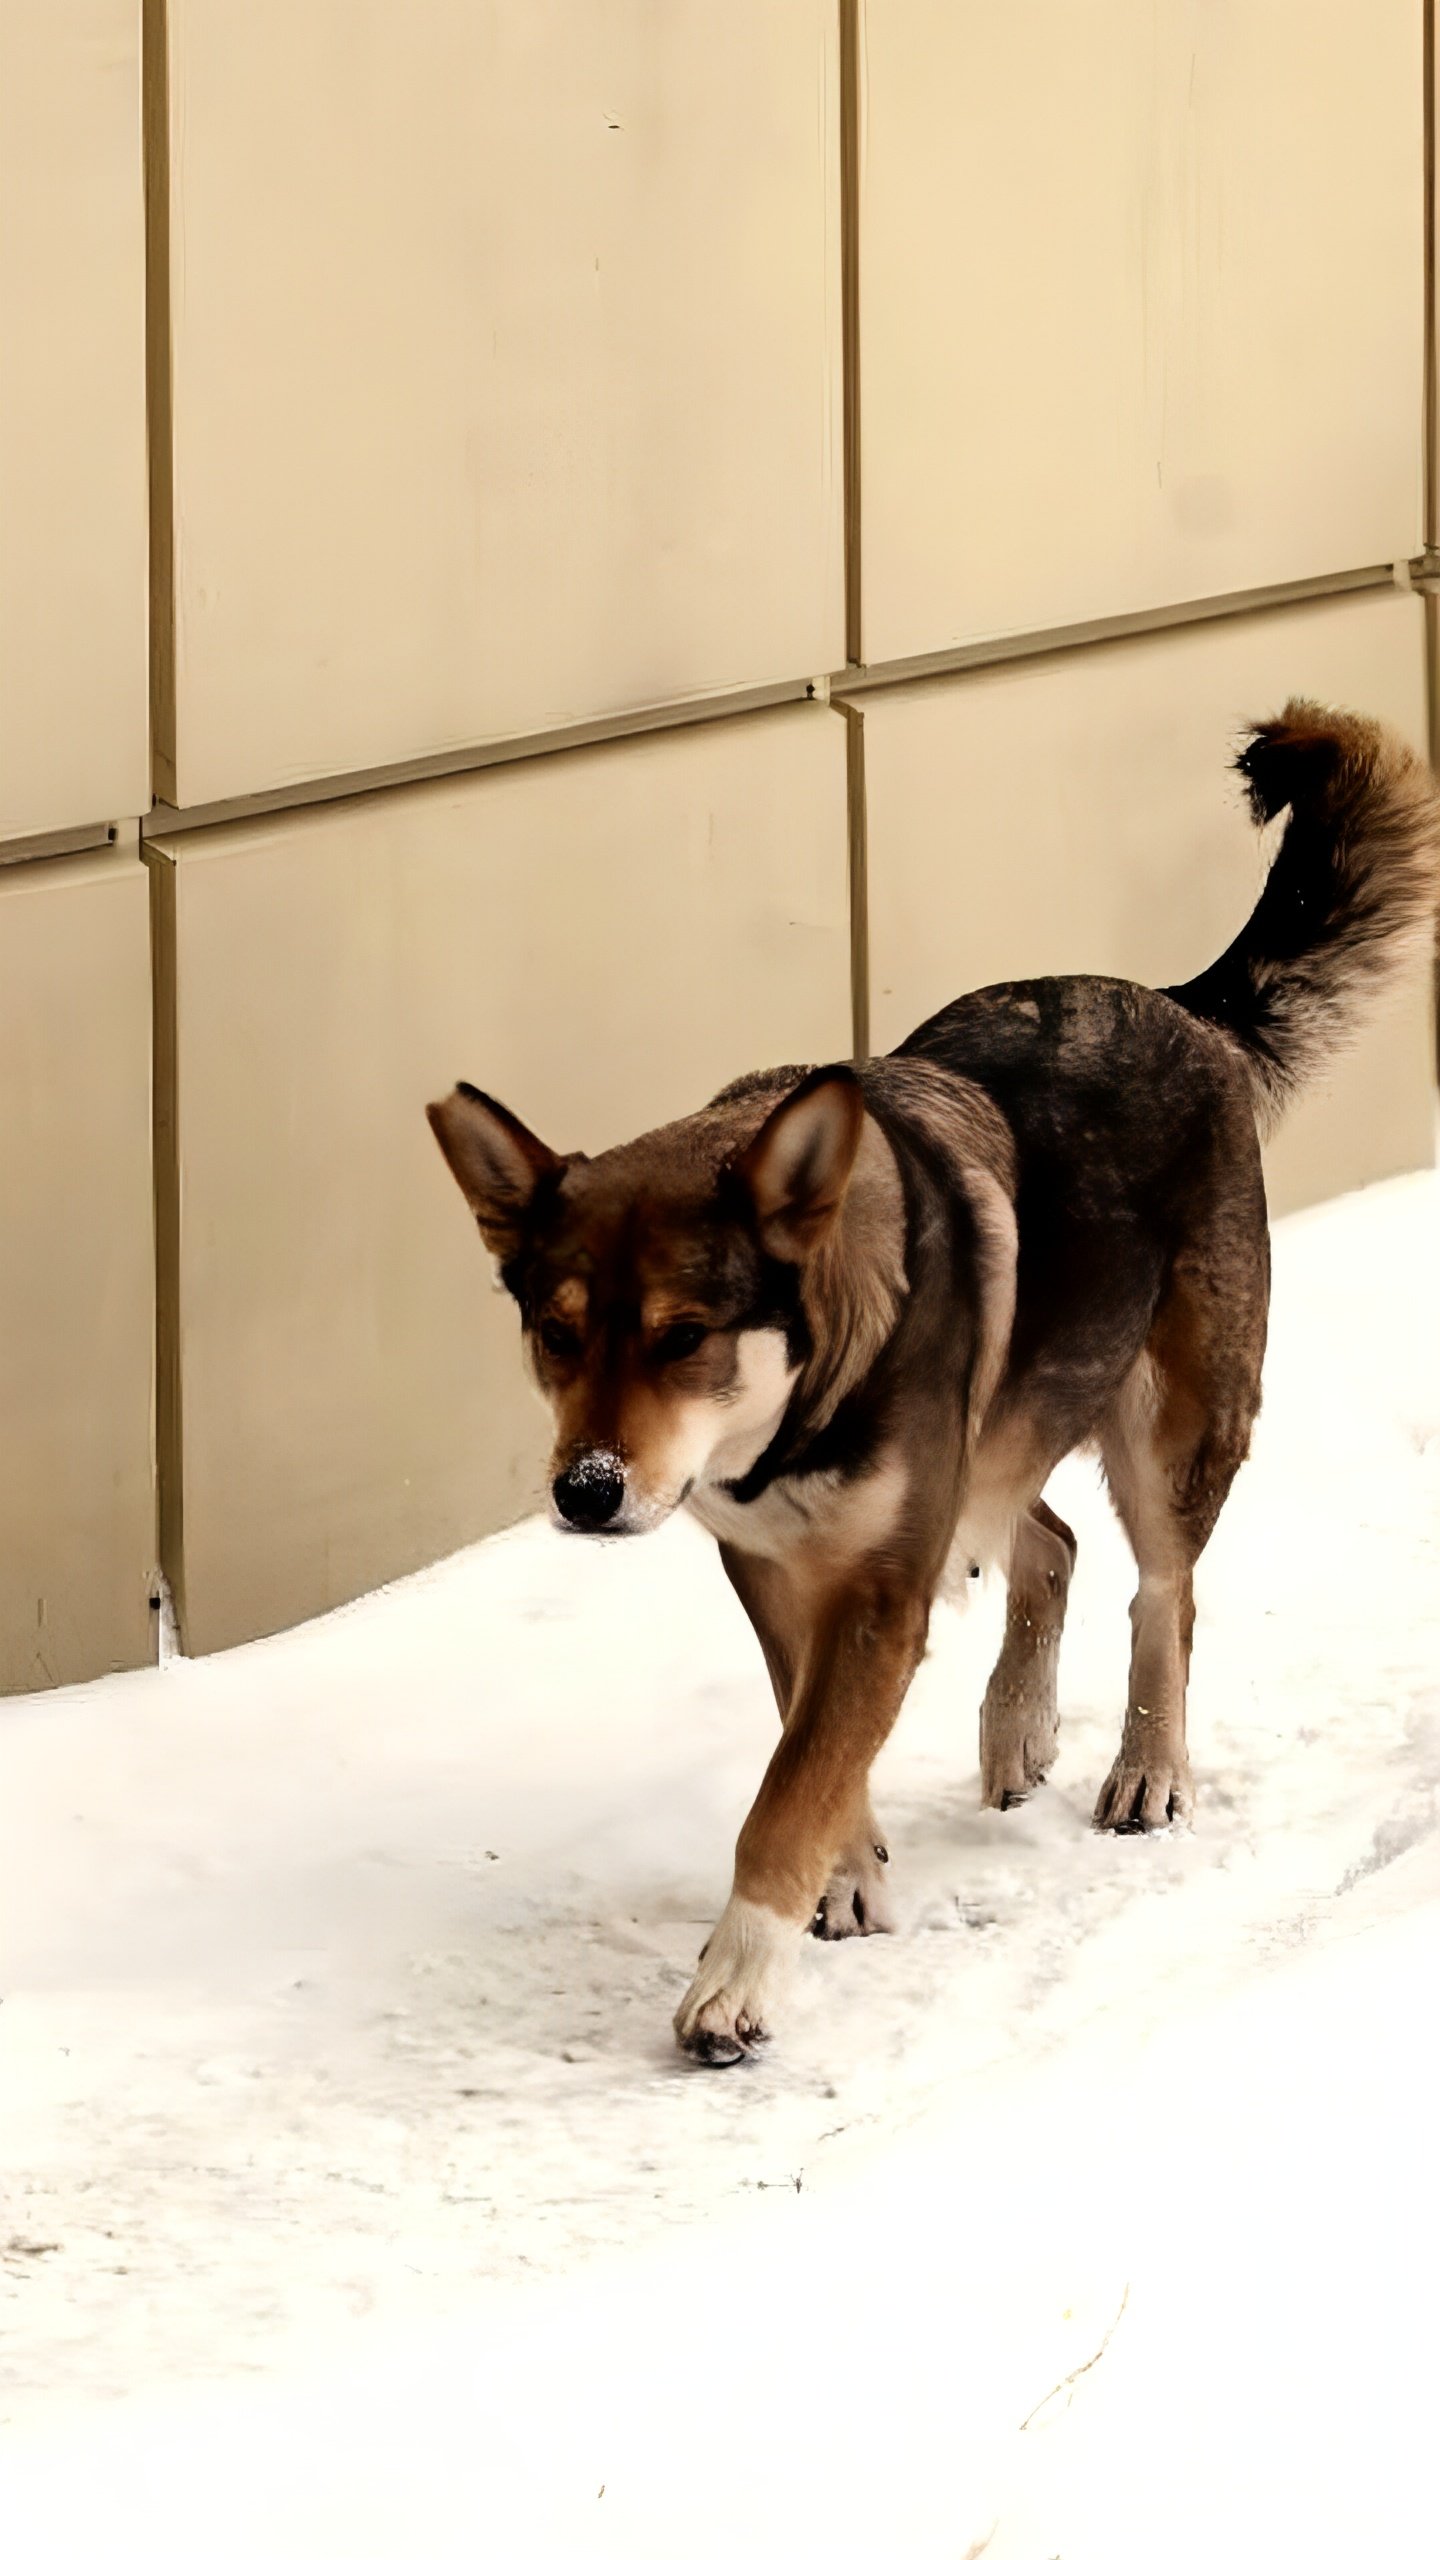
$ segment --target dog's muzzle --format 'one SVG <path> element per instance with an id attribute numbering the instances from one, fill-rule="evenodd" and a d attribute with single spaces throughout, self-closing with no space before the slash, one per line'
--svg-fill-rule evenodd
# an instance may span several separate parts
<path id="1" fill-rule="evenodd" d="M 553 1480 L 552 1494 L 556 1509 L 568 1528 L 580 1531 L 600 1531 L 615 1524 L 625 1496 L 625 1474 L 620 1458 L 604 1450 L 589 1452 L 577 1459 Z"/>

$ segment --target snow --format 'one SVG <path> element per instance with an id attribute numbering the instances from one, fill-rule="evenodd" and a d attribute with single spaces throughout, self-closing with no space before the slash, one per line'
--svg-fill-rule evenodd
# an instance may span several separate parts
<path id="1" fill-rule="evenodd" d="M 688 1525 L 598 1551 L 532 1523 L 328 1620 L 246 1649 L 0 1710 L 0 2545 L 21 2560 L 85 2553 L 327 2555 L 816 2553 L 857 2543 L 951 2560 L 1087 2560 L 1419 2548 L 1429 2526 L 1437 2357 L 1432 2031 L 1440 1947 L 1440 1177 L 1422 1174 L 1281 1225 L 1266 1403 L 1254 1451 L 1201 1568 L 1190 1725 L 1199 1799 L 1193 1833 L 1116 1841 L 1088 1828 L 1124 1704 L 1129 1559 L 1090 1468 L 1072 1461 L 1050 1494 L 1081 1540 L 1061 1671 L 1062 1753 L 1049 1789 L 1006 1816 L 979 1808 L 975 1720 L 1004 1605 L 998 1586 L 937 1617 L 931 1654 L 875 1779 L 903 1921 L 897 1938 L 805 1947 L 785 2037 L 754 2067 L 710 2075 L 679 2063 L 667 2023 L 726 1892 L 731 1843 L 773 1736 L 760 1656 L 706 1539 Z"/>

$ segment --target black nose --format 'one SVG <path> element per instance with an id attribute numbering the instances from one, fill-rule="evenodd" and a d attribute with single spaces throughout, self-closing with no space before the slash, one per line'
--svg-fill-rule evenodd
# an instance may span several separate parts
<path id="1" fill-rule="evenodd" d="M 573 1528 L 584 1530 L 601 1528 L 613 1520 L 620 1508 L 625 1492 L 624 1470 L 618 1458 L 600 1450 L 583 1455 L 553 1481 L 553 1499 L 563 1519 Z"/>

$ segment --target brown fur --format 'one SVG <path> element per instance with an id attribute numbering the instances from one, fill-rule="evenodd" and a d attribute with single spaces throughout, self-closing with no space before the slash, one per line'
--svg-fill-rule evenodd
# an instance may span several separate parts
<path id="1" fill-rule="evenodd" d="M 866 1376 L 892 1332 L 907 1288 L 903 1251 L 903 1210 L 900 1181 L 893 1154 L 873 1122 L 866 1120 L 842 1212 L 802 1267 L 801 1300 L 813 1346 L 803 1388 L 818 1429 L 828 1424 L 843 1401 Z"/>
<path id="2" fill-rule="evenodd" d="M 1247 1448 L 1259 1400 L 1268 1300 L 1268 1237 L 1256 1125 L 1346 1021 L 1433 904 L 1438 817 L 1430 782 L 1407 749 L 1370 724 L 1293 703 L 1241 759 L 1262 817 L 1289 803 L 1291 822 L 1256 912 L 1220 962 L 1171 994 L 1100 979 L 1046 979 L 964 998 L 862 1070 L 785 1068 L 743 1079 L 703 1111 L 596 1159 L 558 1155 L 472 1087 L 431 1108 L 434 1131 L 522 1313 L 528 1350 L 556 1417 L 554 1502 L 570 1527 L 613 1534 L 649 1527 L 683 1503 L 711 1530 L 762 1645 L 782 1733 L 736 1848 L 733 1891 L 675 2023 L 683 2046 L 706 2062 L 737 2061 L 766 2037 L 788 1947 L 806 1925 L 833 1937 L 890 1926 L 888 1855 L 869 1800 L 869 1772 L 914 1676 L 936 1592 L 993 1560 L 1010 1578 L 1005 1637 L 980 1713 L 983 1800 L 1004 1810 L 1042 1781 L 1057 1749 L 1056 1664 L 1076 1541 L 1041 1497 L 1058 1459 L 1079 1446 L 1097 1449 L 1138 1568 L 1127 1714 L 1095 1819 L 1112 1830 L 1153 1829 L 1190 1812 L 1194 1798 L 1184 1721 L 1196 1567 Z"/>

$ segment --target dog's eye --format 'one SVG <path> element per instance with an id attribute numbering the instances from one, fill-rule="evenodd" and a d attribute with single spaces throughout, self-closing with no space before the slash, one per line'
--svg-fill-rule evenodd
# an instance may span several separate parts
<path id="1" fill-rule="evenodd" d="M 549 1356 L 556 1359 L 574 1358 L 580 1348 L 579 1337 L 573 1328 L 557 1320 L 548 1318 L 542 1321 L 538 1329 L 542 1347 Z"/>
<path id="2" fill-rule="evenodd" d="M 655 1356 L 665 1363 L 676 1362 L 689 1358 L 699 1349 L 706 1338 L 707 1328 L 699 1322 L 685 1321 L 669 1325 L 655 1343 Z"/>

